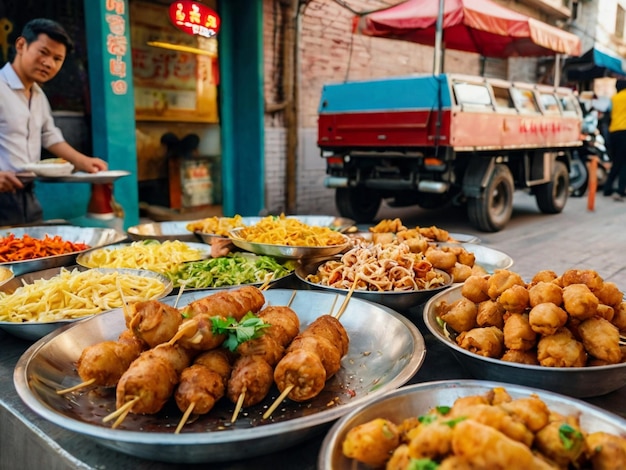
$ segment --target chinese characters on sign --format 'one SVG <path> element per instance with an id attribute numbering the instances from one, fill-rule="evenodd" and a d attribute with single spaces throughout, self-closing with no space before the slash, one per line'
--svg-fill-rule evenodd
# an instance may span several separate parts
<path id="1" fill-rule="evenodd" d="M 106 11 L 112 13 L 107 13 L 106 19 L 109 29 L 106 45 L 108 53 L 112 56 L 109 60 L 109 72 L 111 76 L 111 87 L 114 94 L 119 95 L 125 95 L 128 90 L 128 85 L 126 79 L 126 63 L 124 60 L 127 50 L 128 45 L 125 33 L 126 18 L 125 17 L 125 0 L 106 0 Z"/>
<path id="2" fill-rule="evenodd" d="M 172 22 L 176 27 L 187 34 L 203 36 L 208 38 L 216 36 L 218 32 L 220 24 L 220 19 L 216 12 L 202 4 L 187 0 L 181 0 L 171 4 L 169 8 L 169 15 Z"/>

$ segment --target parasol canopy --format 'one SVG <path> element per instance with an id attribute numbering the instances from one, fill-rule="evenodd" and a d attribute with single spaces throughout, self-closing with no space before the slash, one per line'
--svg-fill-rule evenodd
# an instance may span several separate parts
<path id="1" fill-rule="evenodd" d="M 477 53 L 485 57 L 505 58 L 515 56 L 547 56 L 561 54 L 576 56 L 581 55 L 581 40 L 575 35 L 530 17 L 506 8 L 490 0 L 443 0 L 444 7 L 442 18 L 442 39 L 446 49 L 450 49 Z M 437 47 L 436 40 L 439 0 L 410 0 L 383 10 L 355 17 L 355 32 L 371 36 L 404 40 Z"/>

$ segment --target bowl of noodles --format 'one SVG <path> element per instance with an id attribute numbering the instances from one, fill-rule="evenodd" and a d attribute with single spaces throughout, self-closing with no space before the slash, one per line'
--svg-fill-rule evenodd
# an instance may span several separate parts
<path id="1" fill-rule="evenodd" d="M 326 226 L 311 225 L 295 218 L 267 216 L 255 224 L 235 229 L 229 231 L 229 236 L 233 244 L 239 248 L 260 255 L 266 255 L 280 258 L 299 259 L 328 257 L 342 252 L 350 246 L 350 241 L 347 236 Z"/>
<path id="2" fill-rule="evenodd" d="M 36 340 L 61 327 L 122 306 L 124 303 L 163 298 L 173 290 L 173 283 L 165 276 L 151 271 L 131 269 L 89 269 L 76 265 L 53 268 L 17 276 L 0 286 L 0 328 L 8 333 L 26 340 Z"/>
<path id="3" fill-rule="evenodd" d="M 432 296 L 452 285 L 453 279 L 451 275 L 442 270 L 434 268 L 420 253 L 411 253 L 405 245 L 389 245 L 371 245 L 353 248 L 342 255 L 324 259 L 319 259 L 300 266 L 296 270 L 296 277 L 309 288 L 326 290 L 342 294 L 352 291 L 353 296 L 381 304 L 398 311 L 405 312 L 411 308 L 423 304 Z"/>

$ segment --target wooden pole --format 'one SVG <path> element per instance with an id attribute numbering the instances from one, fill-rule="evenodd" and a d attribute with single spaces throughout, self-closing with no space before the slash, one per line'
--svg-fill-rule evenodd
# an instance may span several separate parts
<path id="1" fill-rule="evenodd" d="M 590 212 L 595 210 L 595 198 L 597 190 L 597 173 L 598 157 L 594 155 L 590 157 L 588 165 L 589 178 L 588 191 L 588 199 L 587 208 Z"/>

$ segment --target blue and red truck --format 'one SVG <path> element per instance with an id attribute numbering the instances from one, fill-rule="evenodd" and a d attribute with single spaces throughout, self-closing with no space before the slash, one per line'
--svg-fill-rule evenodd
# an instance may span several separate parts
<path id="1" fill-rule="evenodd" d="M 562 212 L 569 195 L 569 173 L 573 149 L 581 145 L 580 135 L 582 112 L 577 98 L 571 89 L 457 74 L 444 73 L 346 82 L 324 85 L 318 112 L 318 144 L 327 167 L 325 186 L 336 189 L 335 200 L 339 213 L 360 223 L 372 222 L 383 200 L 392 206 L 418 205 L 424 208 L 435 209 L 451 203 L 465 204 L 470 222 L 479 230 L 491 232 L 503 230 L 512 215 L 514 190 L 526 190 L 533 194 L 540 210 L 548 214 Z"/>

